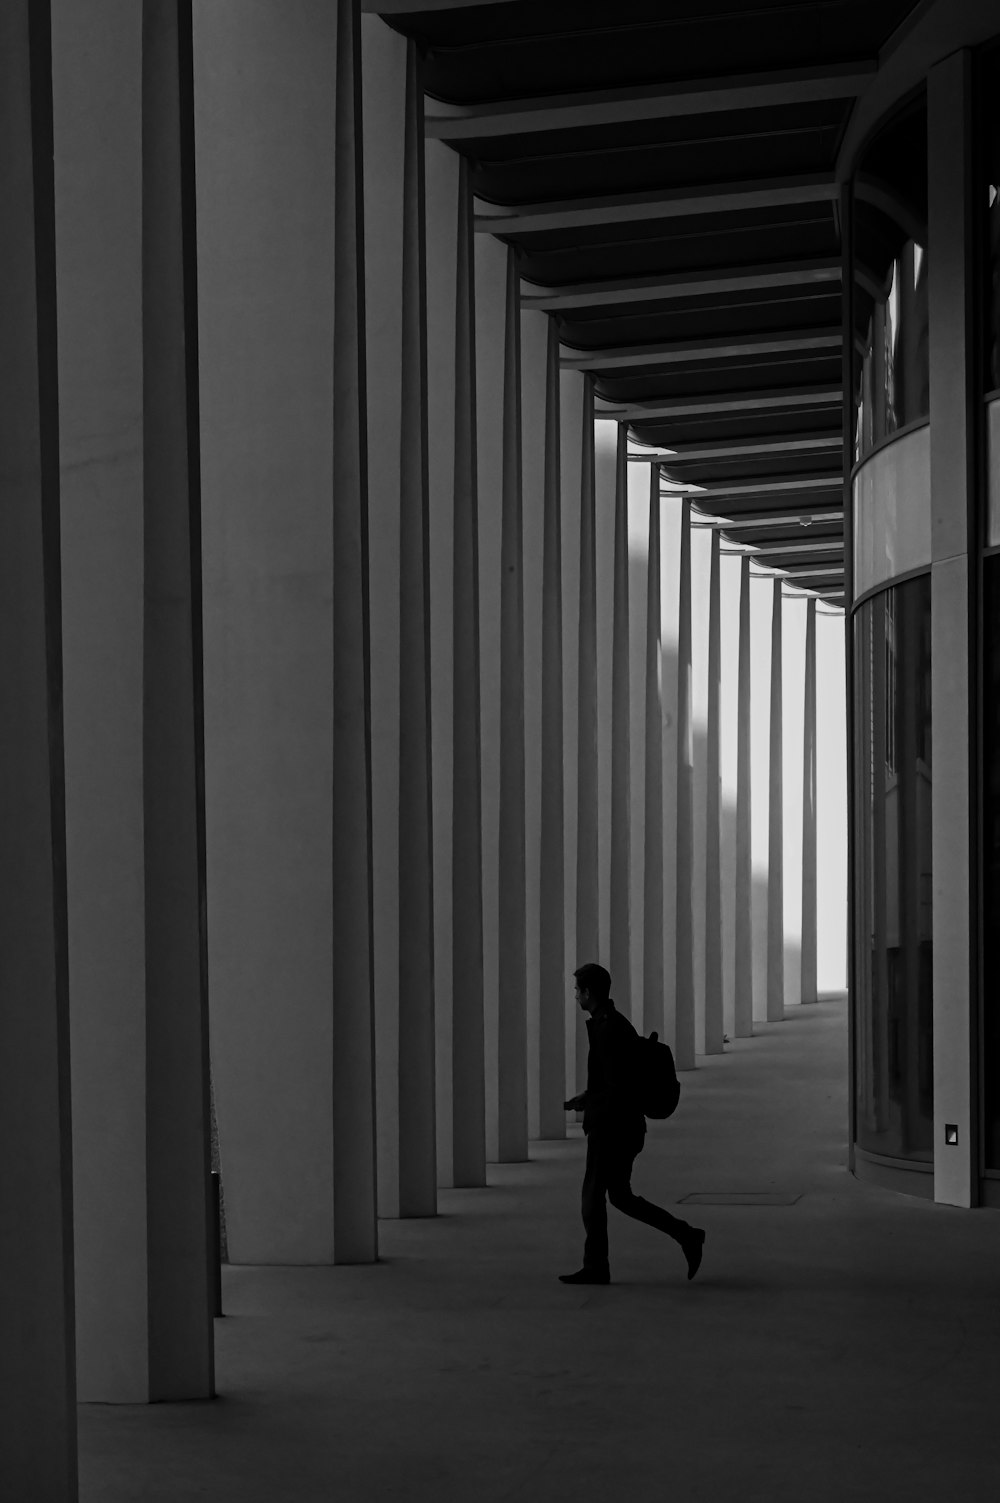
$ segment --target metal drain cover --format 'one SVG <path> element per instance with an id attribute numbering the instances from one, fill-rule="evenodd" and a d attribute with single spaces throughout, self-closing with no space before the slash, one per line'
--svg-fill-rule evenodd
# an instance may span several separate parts
<path id="1" fill-rule="evenodd" d="M 801 1198 L 801 1193 L 777 1192 L 757 1192 L 736 1191 L 732 1192 L 693 1192 L 685 1195 L 678 1200 L 677 1204 L 700 1205 L 788 1206 L 797 1203 Z"/>

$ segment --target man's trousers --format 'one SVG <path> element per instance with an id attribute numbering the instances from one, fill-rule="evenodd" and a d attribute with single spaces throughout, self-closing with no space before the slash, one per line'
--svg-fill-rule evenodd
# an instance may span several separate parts
<path id="1" fill-rule="evenodd" d="M 628 1130 L 624 1132 L 595 1128 L 588 1134 L 586 1166 L 582 1192 L 582 1214 L 585 1230 L 584 1267 L 605 1273 L 609 1267 L 606 1199 L 618 1210 L 663 1232 L 682 1244 L 693 1229 L 689 1223 L 674 1217 L 660 1207 L 634 1194 L 630 1183 L 633 1163 L 643 1145 L 644 1135 Z"/>

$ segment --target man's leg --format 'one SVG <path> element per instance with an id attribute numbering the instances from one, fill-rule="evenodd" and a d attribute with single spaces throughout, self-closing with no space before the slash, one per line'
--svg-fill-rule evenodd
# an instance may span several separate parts
<path id="1" fill-rule="evenodd" d="M 591 1134 L 587 1141 L 587 1158 L 581 1198 L 581 1208 L 585 1231 L 584 1268 L 597 1273 L 608 1273 L 609 1267 L 606 1197 L 607 1186 L 606 1169 L 606 1155 L 601 1152 L 599 1142 Z"/>
<path id="2" fill-rule="evenodd" d="M 662 1231 L 680 1244 L 688 1261 L 688 1278 L 693 1277 L 701 1260 L 701 1251 L 705 1238 L 704 1231 L 672 1215 L 664 1209 L 632 1192 L 630 1180 L 634 1160 L 642 1145 L 623 1144 L 609 1147 L 605 1160 L 604 1181 L 608 1199 L 614 1208 L 633 1218 Z"/>

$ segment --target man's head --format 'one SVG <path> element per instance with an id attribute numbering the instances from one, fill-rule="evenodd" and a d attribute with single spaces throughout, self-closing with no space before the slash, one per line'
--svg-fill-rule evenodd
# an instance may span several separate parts
<path id="1" fill-rule="evenodd" d="M 576 984 L 575 997 L 582 1009 L 591 1014 L 607 1001 L 610 994 L 611 976 L 605 968 L 595 963 L 586 963 L 574 972 Z"/>

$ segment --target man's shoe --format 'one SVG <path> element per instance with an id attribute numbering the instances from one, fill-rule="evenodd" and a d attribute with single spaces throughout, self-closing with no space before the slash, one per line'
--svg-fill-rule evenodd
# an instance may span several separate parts
<path id="1" fill-rule="evenodd" d="M 593 1284 L 606 1285 L 610 1283 L 610 1272 L 585 1267 L 574 1273 L 559 1276 L 560 1281 L 566 1284 Z"/>
<path id="2" fill-rule="evenodd" d="M 687 1261 L 688 1269 L 687 1277 L 689 1281 L 694 1278 L 702 1261 L 703 1251 L 706 1235 L 705 1230 L 694 1228 L 681 1244 Z"/>

